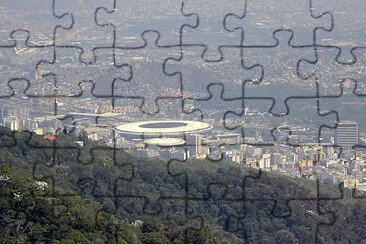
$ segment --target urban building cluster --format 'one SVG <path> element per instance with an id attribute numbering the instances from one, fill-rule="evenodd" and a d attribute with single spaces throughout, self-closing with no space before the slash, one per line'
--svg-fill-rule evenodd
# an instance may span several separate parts
<path id="1" fill-rule="evenodd" d="M 243 139 L 241 134 L 216 128 L 219 123 L 211 120 L 213 126 L 209 125 L 208 130 L 174 135 L 164 134 L 145 136 L 139 134 L 131 135 L 127 133 L 102 126 L 98 127 L 92 118 L 85 118 L 81 112 L 73 121 L 78 121 L 78 126 L 74 128 L 74 133 L 86 132 L 89 138 L 110 146 L 115 146 L 119 149 L 127 151 L 139 157 L 156 158 L 167 160 L 174 159 L 182 161 L 187 160 L 201 160 L 205 159 L 240 164 L 250 167 L 282 174 L 292 177 L 305 177 L 313 179 L 318 178 L 325 182 L 336 184 L 344 182 L 345 186 L 366 189 L 366 152 L 363 147 L 352 148 L 364 139 L 359 136 L 361 132 L 358 124 L 354 121 L 340 121 L 331 138 L 331 143 L 305 143 L 300 146 L 292 146 L 285 143 L 276 143 L 272 146 L 262 146 L 243 143 Z M 41 102 L 34 99 L 24 106 L 24 101 L 10 100 L 0 106 L 0 121 L 2 125 L 13 130 L 31 130 L 49 140 L 56 140 L 57 134 L 63 131 L 66 122 L 57 118 L 64 116 L 55 116 L 49 108 L 49 103 Z M 262 135 L 258 134 L 252 138 L 248 136 L 247 141 L 255 142 Z M 122 114 L 122 119 L 126 120 L 128 118 Z M 115 121 L 121 124 L 119 118 Z"/>

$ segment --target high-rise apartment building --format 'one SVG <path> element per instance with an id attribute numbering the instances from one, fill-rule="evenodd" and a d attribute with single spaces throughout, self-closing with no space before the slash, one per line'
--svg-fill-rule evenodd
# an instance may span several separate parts
<path id="1" fill-rule="evenodd" d="M 202 142 L 202 136 L 198 134 L 189 134 L 191 135 L 187 135 L 187 139 L 186 142 L 188 146 L 188 151 L 190 152 L 190 156 L 193 158 L 199 158 L 201 157 L 203 153 Z"/>
<path id="2" fill-rule="evenodd" d="M 358 144 L 358 124 L 354 121 L 340 121 L 335 131 L 335 144 L 339 146 L 346 147 L 350 147 L 354 146 Z"/>
<path id="3" fill-rule="evenodd" d="M 7 127 L 14 131 L 17 130 L 19 130 L 19 123 L 18 119 L 14 116 L 8 116 L 3 119 L 3 126 Z"/>

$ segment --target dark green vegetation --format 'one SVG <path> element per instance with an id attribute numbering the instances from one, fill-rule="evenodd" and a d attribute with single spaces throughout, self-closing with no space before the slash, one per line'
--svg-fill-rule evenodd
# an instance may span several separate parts
<path id="1" fill-rule="evenodd" d="M 320 185 L 320 197 L 333 199 L 319 201 L 318 206 L 316 199 L 316 182 L 303 179 L 293 179 L 264 173 L 258 178 L 258 172 L 243 167 L 222 162 L 199 161 L 185 162 L 167 162 L 145 159 L 138 159 L 119 150 L 115 156 L 112 149 L 88 140 L 84 135 L 59 135 L 55 145 L 60 149 L 52 150 L 53 142 L 27 133 L 12 133 L 8 130 L 0 127 L 0 193 L 1 197 L 0 226 L 0 243 L 32 242 L 91 243 L 221 243 L 241 243 L 246 241 L 261 243 L 311 243 L 315 241 L 323 243 L 341 242 L 360 243 L 366 240 L 366 199 L 352 197 L 352 192 L 344 189 L 344 197 L 340 197 L 343 189 L 328 185 Z M 85 142 L 82 150 L 73 142 L 77 140 Z M 285 200 L 312 196 L 314 200 Z M 186 189 L 191 200 L 186 201 Z M 46 182 L 47 186 L 43 187 L 41 182 Z M 276 202 L 270 199 L 281 199 Z"/>
<path id="2" fill-rule="evenodd" d="M 73 197 L 65 198 L 41 197 L 39 190 L 35 185 L 35 181 L 24 172 L 12 172 L 6 167 L 1 166 L 1 175 L 7 175 L 12 179 L 6 182 L 2 179 L 0 190 L 2 196 L 1 200 L 0 227 L 0 243 L 27 243 L 31 242 L 42 243 L 49 243 L 52 239 L 52 243 L 168 243 L 172 242 L 177 243 L 184 243 L 186 239 L 191 242 L 202 242 L 207 238 L 212 241 L 218 242 L 217 235 L 204 228 L 190 231 L 184 226 L 166 226 L 153 219 L 148 219 L 143 222 L 131 224 L 124 220 L 118 219 L 113 215 L 102 211 L 99 203 L 90 199 L 83 199 L 79 197 Z M 19 193 L 19 198 L 14 196 Z"/>

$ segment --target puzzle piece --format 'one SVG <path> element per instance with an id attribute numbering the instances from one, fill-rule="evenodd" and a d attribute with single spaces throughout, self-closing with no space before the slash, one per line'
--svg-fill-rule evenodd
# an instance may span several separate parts
<path id="1" fill-rule="evenodd" d="M 302 60 L 307 60 L 311 61 L 315 60 L 315 52 L 313 47 L 297 47 L 289 45 L 294 35 L 292 31 L 279 30 L 274 32 L 273 36 L 277 42 L 275 46 L 261 47 L 263 46 L 244 47 L 243 52 L 244 66 L 249 67 L 254 65 L 262 67 L 262 75 L 259 79 L 251 80 L 258 84 L 251 86 L 258 89 L 249 89 L 246 86 L 246 96 L 261 98 L 262 97 L 273 97 L 275 104 L 270 110 L 271 113 L 277 116 L 289 113 L 288 108 L 284 107 L 285 101 L 288 97 L 297 97 L 316 96 L 316 89 L 315 82 L 310 82 L 307 80 L 301 79 L 298 75 L 298 63 Z M 271 57 L 272 61 L 268 61 L 268 57 Z"/>
<path id="2" fill-rule="evenodd" d="M 228 130 L 232 130 L 241 134 L 242 139 L 242 143 L 250 145 L 255 145 L 259 146 L 264 145 L 274 145 L 275 139 L 272 134 L 272 131 L 281 125 L 279 123 L 281 120 L 275 117 L 269 112 L 275 101 L 270 98 L 259 98 L 261 99 L 247 97 L 242 100 L 243 104 L 243 109 L 238 112 L 232 110 L 228 110 L 225 114 L 224 119 L 224 125 Z M 262 123 L 260 125 L 256 124 L 259 119 Z"/>
<path id="3" fill-rule="evenodd" d="M 289 114 L 285 118 L 295 126 L 289 126 L 291 133 L 289 136 L 288 144 L 294 146 L 300 146 L 303 144 L 313 144 L 328 143 L 327 138 L 323 133 L 323 130 L 329 129 L 331 131 L 335 129 L 337 124 L 339 120 L 338 114 L 336 110 L 323 111 L 320 109 L 319 100 L 316 98 L 307 97 L 309 98 L 301 98 L 303 99 L 296 98 L 288 99 L 286 104 L 289 110 Z"/>
<path id="4" fill-rule="evenodd" d="M 208 194 L 204 200 L 200 199 L 189 199 L 187 202 L 187 215 L 195 217 L 201 215 L 206 215 L 208 211 L 207 210 L 211 204 L 215 204 L 217 207 L 216 212 L 217 210 L 217 223 L 220 228 L 225 228 L 223 229 L 228 230 L 227 222 L 224 216 L 226 216 L 233 212 L 241 212 L 242 208 L 243 202 L 240 196 L 241 192 L 237 191 L 239 187 L 237 184 L 236 188 L 236 192 L 230 190 L 228 185 L 224 183 L 216 182 L 208 185 L 207 190 Z"/>
<path id="5" fill-rule="evenodd" d="M 1 213 L 4 218 L 2 224 L 2 229 L 6 226 L 10 227 L 7 231 L 7 236 L 15 236 L 20 233 L 28 232 L 32 232 L 33 227 L 31 222 L 41 223 L 46 222 L 50 225 L 48 229 L 50 235 L 55 232 L 60 233 L 64 231 L 68 231 L 70 227 L 70 222 L 67 214 L 68 208 L 60 199 L 50 198 L 45 198 L 40 196 L 38 191 L 43 191 L 45 182 L 36 181 L 29 177 L 20 176 L 6 170 L 6 167 L 2 167 L 1 173 L 9 176 L 9 179 L 1 179 L 1 195 L 3 212 Z M 53 224 L 57 222 L 57 226 Z M 15 219 L 18 222 L 14 222 Z"/>
<path id="6" fill-rule="evenodd" d="M 344 63 L 355 61 L 355 57 L 352 53 L 352 49 L 356 47 L 365 47 L 365 34 L 362 30 L 365 19 L 363 14 L 366 10 L 365 6 L 360 0 L 350 1 L 339 0 L 335 1 L 322 0 L 312 1 L 313 12 L 318 15 L 327 12 L 331 12 L 333 17 L 332 20 L 332 25 L 330 29 L 316 29 L 316 44 L 326 46 L 335 46 L 340 48 L 339 52 L 336 58 L 337 62 Z"/>
<path id="7" fill-rule="evenodd" d="M 242 213 L 242 209 L 245 202 L 243 195 L 244 193 L 242 189 L 243 179 L 252 177 L 255 178 L 257 174 L 254 170 L 242 171 L 238 171 L 233 167 L 227 166 L 229 167 L 217 169 L 224 161 L 222 158 L 221 160 L 208 162 L 209 161 L 204 162 L 206 170 L 216 172 L 220 177 L 216 179 L 210 178 L 207 174 L 207 178 L 204 182 L 203 186 L 193 177 L 191 177 L 200 165 L 195 164 L 191 161 L 185 161 L 171 160 L 168 165 L 168 173 L 178 180 L 180 177 L 185 184 L 186 194 L 184 198 L 185 202 L 185 208 L 188 216 L 198 216 L 201 214 L 205 214 L 207 210 L 206 205 L 215 204 L 220 214 L 218 215 L 212 215 L 218 217 L 218 224 L 224 229 L 226 222 L 224 216 L 228 216 L 231 212 Z"/>
<path id="8" fill-rule="evenodd" d="M 46 196 L 53 196 L 58 193 L 56 188 L 57 182 L 57 169 L 61 164 L 67 163 L 62 155 L 66 153 L 74 157 L 75 161 L 77 160 L 80 148 L 77 144 L 72 143 L 72 138 L 71 134 L 75 131 L 75 125 L 74 118 L 70 117 L 56 118 L 53 134 L 41 136 L 31 132 L 27 144 L 32 149 L 39 153 L 44 153 L 43 157 L 33 163 L 33 177 L 38 180 L 45 181 L 51 186 L 45 193 Z"/>
<path id="9" fill-rule="evenodd" d="M 114 46 L 117 47 L 134 48 L 143 46 L 145 43 L 144 37 L 141 35 L 147 30 L 159 32 L 162 38 L 157 41 L 158 46 L 176 46 L 181 45 L 181 29 L 185 26 L 191 26 L 195 25 L 194 18 L 193 16 L 187 16 L 182 13 L 182 9 L 184 5 L 181 0 L 161 0 L 152 2 L 150 1 L 145 1 L 133 2 L 122 0 L 114 0 L 114 5 L 113 9 L 102 8 L 97 13 L 97 17 L 98 23 L 102 23 L 105 25 L 110 25 L 113 27 L 114 35 Z"/>
<path id="10" fill-rule="evenodd" d="M 160 100 L 176 98 L 182 98 L 181 89 L 181 81 L 176 77 L 169 76 L 165 72 L 165 59 L 177 57 L 180 53 L 180 48 L 176 47 L 168 47 L 158 46 L 158 41 L 160 38 L 160 34 L 156 32 L 149 32 L 143 32 L 142 37 L 145 41 L 145 45 L 135 49 L 116 49 L 116 57 L 119 63 L 129 63 L 132 68 L 132 75 L 130 79 L 125 82 L 119 82 L 114 88 L 114 96 L 119 98 L 130 99 L 135 99 L 142 100 L 141 107 L 142 112 L 150 114 L 158 113 L 159 109 L 159 105 L 158 104 Z"/>
<path id="11" fill-rule="evenodd" d="M 246 203 L 246 212 L 239 216 L 231 215 L 226 219 L 225 224 L 224 230 L 228 232 L 234 233 L 239 238 L 240 242 L 246 241 L 246 243 L 257 242 L 266 242 L 270 241 L 266 237 L 261 235 L 261 231 L 263 226 L 260 220 L 261 219 L 260 214 L 264 212 L 270 215 L 270 211 L 274 203 L 268 202 L 263 201 L 257 204 L 253 203 Z M 277 224 L 285 222 L 285 220 L 272 216 L 266 218 L 266 222 L 271 226 L 273 230 L 271 240 L 282 241 L 286 238 L 288 242 L 295 242 L 296 240 L 293 235 L 286 236 L 287 233 L 282 234 L 278 229 Z M 282 240 L 279 238 L 283 238 Z M 257 210 L 262 209 L 259 211 Z"/>
<path id="12" fill-rule="evenodd" d="M 69 115 L 79 119 L 81 121 L 87 120 L 87 117 L 91 117 L 90 121 L 85 121 L 87 122 L 96 123 L 98 116 L 102 117 L 110 115 L 111 117 L 119 115 L 117 114 L 113 114 L 113 98 L 106 94 L 105 96 L 101 95 L 94 95 L 96 87 L 95 81 L 91 80 L 86 80 L 84 81 L 80 81 L 76 86 L 80 92 L 74 96 L 57 97 L 58 110 L 58 114 Z M 80 111 L 83 111 L 78 113 L 75 108 L 77 106 Z"/>
<path id="13" fill-rule="evenodd" d="M 46 122 L 44 117 L 37 117 L 41 116 L 39 112 L 31 110 L 33 106 L 43 103 L 36 97 L 28 97 L 26 93 L 29 89 L 30 83 L 27 79 L 13 79 L 8 82 L 8 87 L 11 92 L 9 96 L 2 97 L 3 101 L 1 111 L 2 109 L 2 116 L 3 126 L 7 127 L 13 131 L 11 136 L 2 137 L 3 141 L 2 147 L 12 147 L 17 146 L 17 140 L 16 136 L 19 135 L 17 131 L 39 130 L 39 126 L 42 122 Z M 44 102 L 48 103 L 48 105 L 43 107 L 42 116 L 47 116 L 47 114 L 53 114 L 54 108 L 53 100 L 48 99 L 44 97 Z M 30 116 L 34 116 L 31 120 Z"/>
<path id="14" fill-rule="evenodd" d="M 54 45 L 54 31 L 56 28 L 70 28 L 72 24 L 72 17 L 69 12 L 61 15 L 55 14 L 54 4 L 55 0 L 34 0 L 25 2 L 21 0 L 5 0 L 0 4 L 1 10 L 1 14 L 3 23 L 0 30 L 0 46 L 10 46 L 14 45 L 14 41 L 10 34 L 15 30 L 23 30 L 30 33 L 29 40 L 29 44 L 36 46 L 50 46 Z"/>
<path id="15" fill-rule="evenodd" d="M 330 30 L 332 25 L 331 20 L 331 15 L 329 12 L 318 14 L 314 13 L 312 0 L 300 0 L 294 1 L 284 0 L 270 3 L 264 0 L 245 0 L 245 11 L 241 14 L 232 14 L 228 17 L 227 24 L 230 29 L 240 28 L 244 30 L 244 40 L 243 42 L 245 46 L 271 46 L 276 45 L 277 40 L 272 35 L 279 29 L 293 30 L 294 36 L 290 41 L 290 45 L 302 46 L 307 45 L 313 45 L 315 38 L 314 33 L 316 29 Z"/>
<path id="16" fill-rule="evenodd" d="M 74 166 L 75 171 L 81 172 L 76 177 L 75 185 L 77 188 L 77 193 L 83 196 L 94 197 L 92 198 L 103 199 L 114 197 L 115 190 L 113 187 L 109 187 L 110 183 L 119 180 L 131 180 L 134 176 L 134 165 L 128 162 L 129 156 L 122 151 L 114 147 L 112 148 L 98 146 L 91 149 L 92 158 L 92 162 L 88 164 L 83 163 Z M 101 174 L 97 176 L 93 174 L 97 168 L 100 173 Z"/>
<path id="17" fill-rule="evenodd" d="M 65 28 L 59 28 L 55 29 L 55 45 L 59 47 L 73 47 L 78 48 L 80 52 L 78 60 L 82 63 L 90 64 L 95 62 L 97 54 L 95 53 L 97 49 L 107 47 L 113 47 L 114 38 L 113 31 L 105 26 L 99 23 L 97 19 L 97 14 L 98 10 L 105 7 L 108 8 L 112 8 L 113 0 L 84 1 L 62 0 L 54 0 L 55 13 L 62 16 L 68 13 L 72 18 L 72 26 Z"/>
<path id="18" fill-rule="evenodd" d="M 290 202 L 291 209 L 296 209 L 300 207 L 300 212 L 299 210 L 298 216 L 307 221 L 301 225 L 306 228 L 305 235 L 301 236 L 301 240 L 316 243 L 323 241 L 323 240 L 319 235 L 319 231 L 322 227 L 326 226 L 330 226 L 334 224 L 336 218 L 333 211 L 322 211 L 323 205 L 325 205 L 323 201 L 315 200 L 295 200 Z M 293 224 L 296 225 L 293 220 L 294 216 L 290 216 L 288 221 L 290 226 Z"/>
<path id="19" fill-rule="evenodd" d="M 364 238 L 364 236 L 355 235 L 354 232 L 357 228 L 361 228 L 362 225 L 364 212 L 363 212 L 365 200 L 364 197 L 358 197 L 354 195 L 356 188 L 350 189 L 345 187 L 345 182 L 338 185 L 338 194 L 334 195 L 328 195 L 332 193 L 324 189 L 320 192 L 321 204 L 319 207 L 319 211 L 325 211 L 332 212 L 334 216 L 331 224 L 321 224 L 319 225 L 316 238 L 320 241 L 327 242 L 331 241 L 338 240 L 346 242 L 352 238 L 360 240 Z M 337 233 L 340 228 L 347 228 L 346 221 L 352 221 L 356 224 L 356 228 L 347 230 L 347 234 L 342 236 Z M 351 207 L 357 209 L 358 214 L 350 216 Z M 352 199 L 353 200 L 351 205 L 346 204 L 343 208 L 339 206 L 343 203 L 348 202 Z M 331 236 L 330 233 L 334 233 Z"/>
<path id="20" fill-rule="evenodd" d="M 211 187 L 217 185 L 225 185 L 230 187 L 225 188 L 223 196 L 226 200 L 240 201 L 241 197 L 241 191 L 237 189 L 240 188 L 242 183 L 241 181 L 246 175 L 242 172 L 235 172 L 234 168 L 228 167 L 228 171 L 220 172 L 223 177 L 214 181 L 210 182 L 206 181 L 202 189 L 197 187 L 197 180 L 192 177 L 192 176 L 199 165 L 195 164 L 193 160 L 178 160 L 173 159 L 168 162 L 167 170 L 170 175 L 177 179 L 181 179 L 181 181 L 185 183 L 186 194 L 184 199 L 195 201 L 204 200 L 210 199 L 210 197 L 213 193 Z M 205 161 L 205 165 L 209 166 L 206 170 L 206 172 L 210 171 L 216 172 L 222 165 L 224 158 L 216 160 L 209 160 Z M 257 174 L 249 171 L 248 175 L 255 175 Z M 239 179 L 238 182 L 232 180 L 234 179 Z"/>
<path id="21" fill-rule="evenodd" d="M 258 202 L 260 205 L 259 209 L 266 209 L 269 214 L 274 205 L 272 200 L 267 201 L 262 198 L 257 202 L 253 201 L 250 194 L 248 194 L 250 190 L 247 183 L 251 181 L 255 181 L 259 179 L 262 175 L 262 171 L 260 170 L 256 172 L 253 172 L 249 175 L 242 177 L 243 180 L 239 186 L 241 189 L 239 192 L 239 198 L 235 199 L 241 205 L 237 210 L 236 214 L 228 214 L 223 226 L 226 231 L 234 233 L 243 240 L 247 242 L 254 241 L 258 241 L 256 234 L 258 229 L 258 218 L 256 215 L 256 209 L 258 206 Z M 266 220 L 271 221 L 271 218 Z"/>
<path id="22" fill-rule="evenodd" d="M 189 25 L 184 26 L 182 34 L 182 45 L 199 45 L 205 47 L 201 57 L 207 61 L 221 61 L 223 54 L 221 48 L 224 46 L 239 46 L 242 44 L 243 36 L 243 30 L 234 28 L 232 29 L 227 28 L 226 23 L 226 18 L 234 13 L 239 15 L 244 11 L 245 3 L 242 1 L 238 0 L 223 4 L 219 1 L 209 1 L 207 0 L 203 1 L 185 0 L 182 5 L 182 11 L 183 15 L 189 17 L 196 16 L 196 22 L 195 26 Z"/>
<path id="23" fill-rule="evenodd" d="M 289 205 L 291 201 L 298 200 L 316 200 L 317 185 L 312 183 L 306 185 L 306 190 L 303 189 L 305 185 L 305 180 L 301 181 L 297 179 L 282 189 L 277 188 L 278 186 L 272 184 L 269 175 L 265 175 L 268 177 L 260 177 L 266 172 L 258 171 L 260 172 L 257 177 L 246 178 L 246 182 L 243 182 L 244 195 L 244 199 L 259 203 L 264 202 L 272 203 L 271 215 L 281 218 L 287 217 L 291 216 L 292 209 Z M 254 183 L 257 188 L 257 192 L 253 192 L 252 187 L 253 189 Z M 281 184 L 279 181 L 275 184 Z M 301 190 L 298 189 L 302 188 Z"/>
<path id="24" fill-rule="evenodd" d="M 167 60 L 165 68 L 168 73 L 172 75 L 177 75 L 181 76 L 182 82 L 182 87 L 185 98 L 198 101 L 208 101 L 211 95 L 208 87 L 215 84 L 220 84 L 224 87 L 223 96 L 228 99 L 235 98 L 240 98 L 243 96 L 242 91 L 242 85 L 245 80 L 249 80 L 260 79 L 262 70 L 258 67 L 247 67 L 243 62 L 243 56 L 242 49 L 238 47 L 223 47 L 220 49 L 222 54 L 222 60 L 219 62 L 214 62 L 206 61 L 201 57 L 204 47 L 193 46 L 195 47 L 183 47 L 182 55 L 177 59 L 171 59 Z"/>
<path id="25" fill-rule="evenodd" d="M 54 73 L 57 83 L 56 96 L 63 96 L 67 97 L 74 96 L 79 96 L 81 92 L 79 85 L 81 82 L 88 81 L 93 81 L 95 85 L 93 92 L 93 96 L 112 96 L 113 92 L 113 87 L 115 83 L 121 82 L 129 80 L 131 75 L 130 70 L 130 66 L 127 64 L 117 64 L 114 59 L 114 49 L 98 49 L 95 53 L 98 59 L 92 64 L 87 64 L 80 62 L 78 57 L 82 51 L 76 48 L 64 48 L 56 47 L 56 58 L 51 62 L 44 61 L 39 63 L 37 69 L 42 76 L 43 77 Z M 41 86 L 42 78 L 36 84 L 32 84 L 31 89 Z"/>
<path id="26" fill-rule="evenodd" d="M 12 96 L 12 92 L 10 86 L 9 88 L 8 82 L 16 80 L 21 80 L 32 81 L 37 77 L 37 73 L 35 68 L 38 62 L 42 60 L 46 60 L 51 61 L 53 57 L 53 48 L 49 46 L 40 47 L 29 44 L 30 32 L 21 30 L 23 31 L 14 31 L 10 33 L 9 37 L 14 41 L 14 45 L 10 46 L 4 46 L 0 48 L 0 61 L 1 73 L 0 77 L 1 81 L 1 90 L 0 97 L 8 97 Z"/>
<path id="27" fill-rule="evenodd" d="M 318 112 L 319 106 L 315 97 L 301 98 L 287 98 L 285 102 L 288 113 L 287 115 L 283 114 L 280 118 L 269 113 L 275 104 L 275 99 L 268 97 L 248 97 L 245 94 L 243 101 L 243 109 L 241 112 L 227 111 L 224 119 L 226 129 L 237 131 L 241 133 L 244 143 L 251 145 L 273 145 L 277 140 L 273 133 L 275 131 L 288 133 L 285 143 L 289 145 L 296 146 L 308 143 L 319 143 L 327 139 L 322 137 L 322 129 L 329 128 L 334 129 L 338 120 L 337 113 L 333 110 L 327 113 Z M 260 126 L 256 125 L 257 118 L 266 122 Z M 331 120 L 329 115 L 333 115 L 335 119 Z M 294 126 L 285 125 L 288 122 Z M 251 120 L 254 127 L 255 128 L 251 128 Z M 329 118 L 326 123 L 324 118 Z M 318 119 L 313 119 L 318 117 Z"/>
<path id="28" fill-rule="evenodd" d="M 362 91 L 360 92 L 358 88 L 358 82 L 351 80 L 344 80 L 340 85 L 341 92 L 339 96 L 325 96 L 320 99 L 319 104 L 320 111 L 327 112 L 332 110 L 336 110 L 338 114 L 339 120 L 337 124 L 337 127 L 334 132 L 335 141 L 334 142 L 335 146 L 341 147 L 345 149 L 355 147 L 365 147 L 360 142 L 358 138 L 358 127 L 363 128 L 363 116 L 360 112 L 362 109 L 364 98 L 364 92 Z M 359 115 L 357 116 L 350 116 L 351 113 Z M 347 132 L 349 134 L 342 135 Z M 352 120 L 348 119 L 352 117 Z M 355 130 L 355 132 L 351 132 Z"/>
<path id="29" fill-rule="evenodd" d="M 224 84 L 220 83 L 211 83 L 206 88 L 209 95 L 207 98 L 198 99 L 184 98 L 184 105 L 183 109 L 188 113 L 192 113 L 198 110 L 202 113 L 203 120 L 213 125 L 216 133 L 232 133 L 232 131 L 227 131 L 227 128 L 225 128 L 225 120 L 224 116 L 227 112 L 228 109 L 235 111 L 239 114 L 242 110 L 242 101 L 241 96 L 243 95 L 238 95 L 238 97 L 233 99 L 228 99 L 224 97 L 225 88 Z M 215 104 L 215 106 L 211 105 Z"/>
<path id="30" fill-rule="evenodd" d="M 307 192 L 297 192 L 296 187 L 303 187 L 304 183 L 298 181 L 292 185 L 287 185 L 282 191 L 287 193 L 281 195 L 289 198 L 285 199 L 274 197 L 272 190 L 281 189 L 271 185 L 270 181 L 266 183 L 261 182 L 263 178 L 260 173 L 255 177 L 248 177 L 243 182 L 244 195 L 243 196 L 244 201 L 243 214 L 239 216 L 234 215 L 230 215 L 226 221 L 225 229 L 231 232 L 235 232 L 248 242 L 255 241 L 265 241 L 260 234 L 264 224 L 259 221 L 261 217 L 256 212 L 261 209 L 260 214 L 265 210 L 271 218 L 266 218 L 266 223 L 271 223 L 271 227 L 274 237 L 278 241 L 284 241 L 284 239 L 294 242 L 296 239 L 305 240 L 312 242 L 317 241 L 317 235 L 319 230 L 319 226 L 326 225 L 331 225 L 334 221 L 334 213 L 330 211 L 322 212 L 321 208 L 323 203 L 323 199 L 319 197 L 318 190 L 309 189 L 313 187 L 318 189 L 319 180 L 316 184 L 311 186 L 307 185 Z M 281 223 L 291 227 L 287 233 L 281 226 L 279 230 L 277 224 Z M 298 228 L 305 228 L 300 236 L 291 231 Z M 254 183 L 258 188 L 256 192 L 251 189 Z M 303 222 L 296 222 L 295 219 L 301 219 Z M 266 180 L 271 181 L 267 176 Z"/>
<path id="31" fill-rule="evenodd" d="M 316 56 L 317 58 L 315 62 L 311 62 L 304 60 L 299 64 L 299 68 L 300 76 L 306 79 L 310 82 L 315 81 L 319 84 L 319 96 L 339 96 L 341 92 L 340 89 L 341 82 L 347 79 L 357 80 L 362 81 L 364 76 L 365 59 L 364 54 L 364 49 L 353 49 L 352 54 L 355 58 L 354 62 L 346 63 L 340 63 L 336 61 L 339 54 L 340 49 L 333 47 L 316 47 Z"/>
<path id="32" fill-rule="evenodd" d="M 148 188 L 141 183 L 140 177 L 147 174 L 153 170 L 155 172 L 159 171 L 162 176 L 165 175 L 167 176 L 163 178 L 168 181 L 162 183 L 165 188 L 167 184 L 182 184 L 181 182 L 177 181 L 172 177 L 167 175 L 166 169 L 166 164 L 160 161 L 156 161 L 154 164 L 146 163 L 139 159 L 133 166 L 134 171 L 131 175 L 135 176 L 128 179 L 124 178 L 120 178 L 116 179 L 115 184 L 114 198 L 116 199 L 116 208 L 120 211 L 134 212 L 135 213 L 145 215 L 158 215 L 163 211 L 162 206 L 161 199 L 184 199 L 184 192 L 162 192 L 157 184 L 155 189 Z M 159 179 L 150 179 L 154 181 Z"/>

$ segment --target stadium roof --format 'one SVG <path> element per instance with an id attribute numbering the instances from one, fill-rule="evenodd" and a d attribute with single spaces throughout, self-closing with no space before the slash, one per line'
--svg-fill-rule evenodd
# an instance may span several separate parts
<path id="1" fill-rule="evenodd" d="M 116 127 L 116 131 L 123 134 L 132 135 L 160 136 L 174 135 L 191 134 L 200 133 L 204 133 L 208 132 L 212 130 L 212 126 L 206 123 L 197 121 L 164 120 L 166 121 L 144 121 L 128 123 L 120 125 Z"/>

